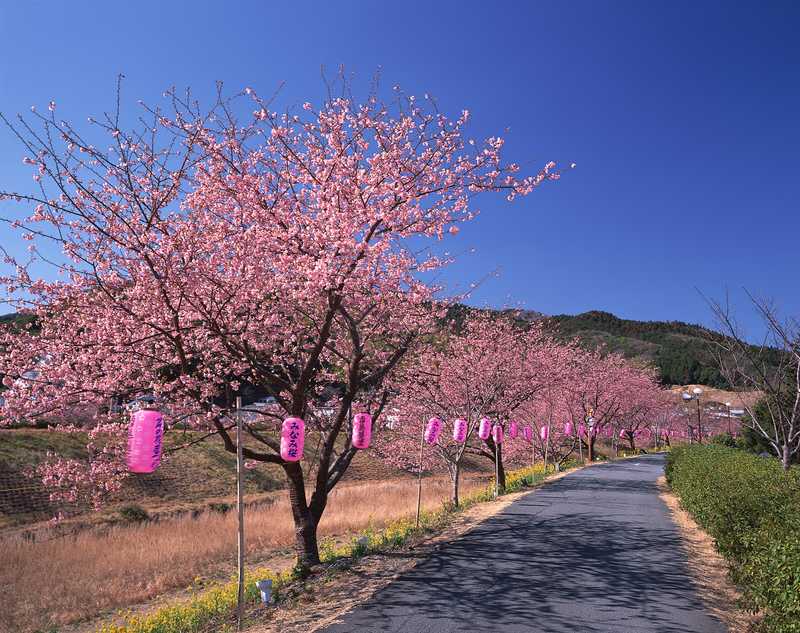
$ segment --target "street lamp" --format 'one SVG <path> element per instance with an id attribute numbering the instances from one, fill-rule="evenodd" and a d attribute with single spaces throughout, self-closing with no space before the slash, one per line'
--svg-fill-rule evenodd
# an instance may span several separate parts
<path id="1" fill-rule="evenodd" d="M 687 430 L 689 438 L 689 442 L 692 443 L 693 437 L 692 428 L 689 419 L 688 401 L 692 401 L 693 397 L 689 392 L 683 391 L 682 396 L 683 399 L 687 404 L 686 410 Z"/>
<path id="2" fill-rule="evenodd" d="M 731 436 L 731 413 L 730 409 L 731 405 L 731 402 L 725 402 L 725 404 L 727 411 L 727 431 L 729 436 Z"/>
<path id="3" fill-rule="evenodd" d="M 700 408 L 700 397 L 703 392 L 702 388 L 696 387 L 693 389 L 694 399 L 696 400 L 697 408 L 698 434 L 698 440 L 701 445 L 702 443 L 702 428 Z"/>
<path id="4" fill-rule="evenodd" d="M 700 387 L 694 387 L 691 394 L 688 392 L 682 392 L 682 398 L 686 401 L 695 400 L 697 405 L 698 438 L 698 442 L 702 444 L 702 429 L 700 409 L 700 397 L 703 391 Z M 691 443 L 691 426 L 687 424 L 689 426 L 690 440 Z"/>

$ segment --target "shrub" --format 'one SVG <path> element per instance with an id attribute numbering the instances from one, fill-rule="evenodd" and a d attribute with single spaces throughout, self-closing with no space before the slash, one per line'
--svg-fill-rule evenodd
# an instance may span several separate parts
<path id="1" fill-rule="evenodd" d="M 800 469 L 794 468 L 785 473 L 777 460 L 763 459 L 748 453 L 720 445 L 694 445 L 675 449 L 668 455 L 666 472 L 667 480 L 679 496 L 682 504 L 716 541 L 719 552 L 729 560 L 733 580 L 743 588 L 747 608 L 764 613 L 764 629 L 772 633 L 800 633 Z"/>
<path id="2" fill-rule="evenodd" d="M 726 433 L 721 433 L 713 436 L 710 440 L 711 443 L 717 445 L 726 446 L 730 448 L 737 448 L 737 439 L 730 434 Z"/>
<path id="3" fill-rule="evenodd" d="M 150 517 L 146 510 L 137 504 L 130 504 L 120 508 L 117 513 L 128 522 L 142 522 L 150 519 Z"/>

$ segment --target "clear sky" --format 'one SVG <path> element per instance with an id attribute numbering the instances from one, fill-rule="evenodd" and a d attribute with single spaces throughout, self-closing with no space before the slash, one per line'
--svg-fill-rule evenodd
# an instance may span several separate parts
<path id="1" fill-rule="evenodd" d="M 448 281 L 461 287 L 498 269 L 499 275 L 480 286 L 474 304 L 518 305 L 552 314 L 602 309 L 630 319 L 673 319 L 710 324 L 709 311 L 695 288 L 719 298 L 730 288 L 745 317 L 741 287 L 775 299 L 786 313 L 800 314 L 799 248 L 800 222 L 800 3 L 794 2 L 486 2 L 202 2 L 97 2 L 29 1 L 0 4 L 0 110 L 10 115 L 57 100 L 60 117 L 79 122 L 113 108 L 115 76 L 125 73 L 124 102 L 134 112 L 138 98 L 154 103 L 166 87 L 191 85 L 197 94 L 211 94 L 215 80 L 223 80 L 233 92 L 251 84 L 263 95 L 284 81 L 283 104 L 322 100 L 321 64 L 332 74 L 343 63 L 364 89 L 379 66 L 386 91 L 396 83 L 412 94 L 432 93 L 448 113 L 472 110 L 477 135 L 504 134 L 510 158 L 535 168 L 550 159 L 578 165 L 566 177 L 511 205 L 500 198 L 482 203 L 483 216 L 461 230 L 453 251 L 477 250 L 447 274 Z M 33 184 L 20 147 L 6 130 L 0 131 L 0 185 L 26 190 Z M 2 226 L 0 240 L 7 245 L 13 235 Z M 754 335 L 758 329 L 753 320 L 742 318 Z"/>

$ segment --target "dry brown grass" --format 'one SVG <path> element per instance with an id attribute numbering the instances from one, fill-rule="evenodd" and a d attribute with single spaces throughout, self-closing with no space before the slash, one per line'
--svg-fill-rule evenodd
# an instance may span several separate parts
<path id="1" fill-rule="evenodd" d="M 220 565 L 229 561 L 231 573 L 236 552 L 235 513 L 222 514 L 207 512 L 194 519 L 187 517 L 137 525 L 116 526 L 102 531 L 90 530 L 71 537 L 33 543 L 17 538 L 0 541 L 0 602 L 5 606 L 0 612 L 0 631 L 18 632 L 34 631 L 94 617 L 102 613 L 143 602 L 166 592 L 188 586 L 199 576 L 220 571 Z M 332 494 L 320 528 L 321 536 L 343 535 L 373 526 L 380 527 L 391 521 L 413 514 L 416 508 L 416 481 L 407 480 L 361 483 L 337 488 Z M 271 505 L 247 510 L 246 529 L 248 555 L 263 557 L 268 552 L 292 545 L 294 533 L 287 499 L 281 498 Z M 436 507 L 449 497 L 449 481 L 440 477 L 425 480 L 423 502 L 425 508 Z M 477 478 L 462 481 L 463 494 L 486 484 Z"/>

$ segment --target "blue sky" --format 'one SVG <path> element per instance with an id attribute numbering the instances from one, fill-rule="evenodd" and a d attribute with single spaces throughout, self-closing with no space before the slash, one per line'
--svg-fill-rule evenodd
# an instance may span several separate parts
<path id="1" fill-rule="evenodd" d="M 191 85 L 198 95 L 210 95 L 218 78 L 234 91 L 250 84 L 266 94 L 283 81 L 282 104 L 322 100 L 321 64 L 332 74 L 342 63 L 364 89 L 379 66 L 385 90 L 398 83 L 409 93 L 436 95 L 442 109 L 455 114 L 465 107 L 473 112 L 476 136 L 503 133 L 510 158 L 535 168 L 550 159 L 578 165 L 562 179 L 511 205 L 500 198 L 482 201 L 482 217 L 464 228 L 451 249 L 457 253 L 477 249 L 446 274 L 449 283 L 462 287 L 496 270 L 501 274 L 483 283 L 473 299 L 477 305 L 518 305 L 552 314 L 602 309 L 627 318 L 712 322 L 698 290 L 719 298 L 730 288 L 752 336 L 760 329 L 746 311 L 741 287 L 774 299 L 786 313 L 800 314 L 798 271 L 800 132 L 800 3 L 624 2 L 318 2 L 137 2 L 127 3 L 9 1 L 0 5 L 0 110 L 9 115 L 57 100 L 60 117 L 80 122 L 112 108 L 116 73 L 125 73 L 124 103 L 134 113 L 138 98 L 154 103 L 166 87 Z M 0 184 L 21 191 L 31 187 L 30 171 L 21 164 L 22 150 L 5 130 L 0 131 Z M 3 226 L 0 239 L 6 245 L 13 235 Z"/>

